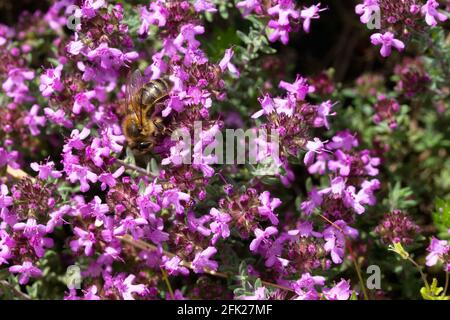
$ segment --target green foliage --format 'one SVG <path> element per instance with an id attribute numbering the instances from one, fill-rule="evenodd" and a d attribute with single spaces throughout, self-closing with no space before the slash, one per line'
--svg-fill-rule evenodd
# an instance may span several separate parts
<path id="1" fill-rule="evenodd" d="M 449 300 L 450 298 L 449 296 L 444 296 L 443 294 L 443 290 L 445 290 L 441 287 L 437 287 L 438 283 L 436 277 L 435 279 L 434 277 L 432 282 L 431 287 L 427 288 L 428 287 L 422 287 L 420 291 L 421 294 L 424 300 Z"/>

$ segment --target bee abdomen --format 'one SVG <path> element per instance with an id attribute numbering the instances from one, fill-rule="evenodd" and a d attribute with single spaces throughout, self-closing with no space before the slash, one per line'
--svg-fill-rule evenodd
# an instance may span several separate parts
<path id="1" fill-rule="evenodd" d="M 143 86 L 142 90 L 142 94 L 141 101 L 143 105 L 152 105 L 162 101 L 167 97 L 169 93 L 171 88 L 171 82 L 167 79 L 155 79 L 157 80 L 152 80 Z"/>

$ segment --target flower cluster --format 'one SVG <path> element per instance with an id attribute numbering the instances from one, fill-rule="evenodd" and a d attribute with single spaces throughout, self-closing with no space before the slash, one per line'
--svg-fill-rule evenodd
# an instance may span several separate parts
<path id="1" fill-rule="evenodd" d="M 432 69 L 426 57 L 406 58 L 394 68 L 391 89 L 376 69 L 357 78 L 354 89 L 333 79 L 334 70 L 320 71 L 309 77 L 306 70 L 290 79 L 284 59 L 275 49 L 288 43 L 300 29 L 307 33 L 327 8 L 320 3 L 309 5 L 293 0 L 240 0 L 229 6 L 215 0 L 153 0 L 137 5 L 125 1 L 87 0 L 77 1 L 55 0 L 33 13 L 23 12 L 12 27 L 0 24 L 0 201 L 0 270 L 15 291 L 32 298 L 84 300 L 115 299 L 246 299 L 345 300 L 367 296 L 360 278 L 361 265 L 373 260 L 373 229 L 384 244 L 395 244 L 399 253 L 402 245 L 411 245 L 421 231 L 412 218 L 418 212 L 430 210 L 423 198 L 435 194 L 418 186 L 426 178 L 446 192 L 448 171 L 448 138 L 429 129 L 444 121 L 449 92 L 445 77 Z M 436 1 L 399 1 L 367 0 L 355 8 L 363 23 L 368 23 L 374 13 L 381 11 L 381 32 L 371 36 L 372 44 L 381 45 L 381 54 L 387 58 L 393 50 L 404 51 L 406 41 L 416 33 L 428 36 L 428 29 L 446 20 Z M 427 267 L 443 264 L 449 273 L 449 243 L 439 234 L 423 252 Z M 233 131 L 244 154 L 220 140 L 230 127 L 248 131 L 241 137 Z M 136 137 L 152 138 L 151 150 L 139 152 L 133 149 Z M 400 165 L 411 158 L 417 159 L 417 182 Z M 64 283 L 73 267 L 79 271 L 79 287 Z M 424 111 L 433 103 L 444 105 L 441 118 Z M 442 217 L 433 218 L 440 231 L 445 228 L 447 207 L 441 206 Z M 219 151 L 236 152 L 238 159 L 225 163 Z M 239 30 L 243 18 L 249 30 Z M 419 192 L 400 187 L 405 182 Z M 9 292 L 7 286 L 0 291 L 1 298 Z M 446 50 L 433 49 L 433 53 L 446 54 Z M 376 222 L 378 213 L 389 212 Z M 406 131 L 406 123 L 418 132 Z M 29 289 L 43 286 L 50 290 Z"/>
<path id="2" fill-rule="evenodd" d="M 405 40 L 415 33 L 420 33 L 426 26 L 433 27 L 439 23 L 447 20 L 447 16 L 439 10 L 439 4 L 437 0 L 393 0 L 364 0 L 364 2 L 355 6 L 355 11 L 360 17 L 361 24 L 371 24 L 371 29 L 379 29 L 383 32 L 374 33 L 371 37 L 372 44 L 381 46 L 380 54 L 384 57 L 390 56 L 393 48 L 402 52 L 405 48 Z"/>
<path id="3" fill-rule="evenodd" d="M 412 221 L 410 217 L 405 213 L 399 210 L 395 210 L 391 212 L 386 214 L 380 224 L 375 228 L 375 232 L 379 235 L 383 243 L 387 244 L 398 243 L 398 242 L 407 245 L 412 243 L 420 231 L 420 227 Z"/>

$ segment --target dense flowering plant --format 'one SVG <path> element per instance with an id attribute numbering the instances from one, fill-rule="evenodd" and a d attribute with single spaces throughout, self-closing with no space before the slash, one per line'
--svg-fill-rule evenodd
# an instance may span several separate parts
<path id="1" fill-rule="evenodd" d="M 449 2 L 433 0 L 363 0 L 348 8 L 339 1 L 254 0 L 155 0 L 149 1 L 45 0 L 30 12 L 18 6 L 0 25 L 0 297 L 7 299 L 244 299 L 342 300 L 355 299 L 448 299 L 450 264 L 450 41 L 448 30 Z M 141 85 L 164 80 L 168 87 L 165 97 L 153 105 L 154 112 L 144 114 L 159 131 L 153 138 L 150 152 L 132 152 L 130 134 L 121 123 L 130 113 L 139 118 L 130 101 L 130 82 L 135 70 L 142 72 Z M 334 14 L 355 22 L 338 40 L 325 65 L 311 57 L 316 42 L 335 29 L 326 23 Z M 221 142 L 231 131 L 239 146 L 249 143 L 242 154 Z M 135 89 L 139 107 L 144 106 L 143 92 Z M 371 275 L 365 271 L 376 265 L 382 273 Z M 369 285 L 372 276 L 379 277 L 380 287 Z M 350 50 L 361 50 L 355 56 L 342 47 L 348 42 Z M 357 73 L 345 74 L 352 62 Z M 159 86 L 150 95 L 163 93 Z"/>

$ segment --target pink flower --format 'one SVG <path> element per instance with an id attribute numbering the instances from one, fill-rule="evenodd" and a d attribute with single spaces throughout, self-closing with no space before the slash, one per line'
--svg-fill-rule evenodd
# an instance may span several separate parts
<path id="1" fill-rule="evenodd" d="M 24 124 L 28 126 L 32 135 L 37 136 L 40 132 L 38 126 L 44 126 L 45 124 L 45 117 L 43 116 L 39 116 L 37 115 L 39 111 L 40 107 L 36 104 L 32 106 L 32 107 L 27 115 L 24 119 Z"/>
<path id="2" fill-rule="evenodd" d="M 62 173 L 56 170 L 53 170 L 54 166 L 55 165 L 53 161 L 51 161 L 44 164 L 39 164 L 35 162 L 31 163 L 30 167 L 34 170 L 34 171 L 39 172 L 38 178 L 43 180 L 47 180 L 49 176 L 52 178 L 60 178 L 62 175 Z"/>
<path id="3" fill-rule="evenodd" d="M 239 77 L 240 74 L 236 67 L 230 62 L 231 58 L 233 57 L 234 53 L 232 49 L 226 49 L 225 54 L 221 61 L 219 63 L 220 69 L 221 67 L 222 72 L 226 70 L 227 69 L 234 75 L 238 77 Z"/>
<path id="4" fill-rule="evenodd" d="M 68 178 L 72 184 L 78 181 L 80 182 L 80 191 L 83 192 L 87 192 L 90 188 L 89 182 L 93 183 L 97 182 L 98 178 L 98 177 L 95 173 L 91 171 L 86 167 L 78 165 L 72 165 L 68 174 Z"/>
<path id="5" fill-rule="evenodd" d="M 169 273 L 167 274 L 175 276 L 179 274 L 185 275 L 189 275 L 189 270 L 181 264 L 182 260 L 177 256 L 175 256 L 170 259 L 168 259 L 165 255 L 163 258 L 163 265 L 164 269 Z"/>
<path id="6" fill-rule="evenodd" d="M 115 186 L 117 182 L 116 179 L 118 178 L 124 173 L 125 169 L 122 165 L 119 169 L 117 169 L 112 175 L 110 172 L 106 172 L 101 174 L 98 179 L 101 183 L 101 190 L 105 190 L 107 187 L 111 187 L 110 188 Z"/>
<path id="7" fill-rule="evenodd" d="M 218 267 L 218 263 L 215 261 L 210 260 L 211 256 L 212 256 L 217 253 L 217 249 L 211 246 L 201 252 L 197 253 L 192 263 L 193 268 L 195 273 L 200 273 L 204 272 L 204 269 L 207 268 L 213 271 L 216 271 Z"/>
<path id="8" fill-rule="evenodd" d="M 209 12 L 213 13 L 218 11 L 217 10 L 215 7 L 215 5 L 208 0 L 196 0 L 194 3 L 194 7 L 196 12 Z"/>
<path id="9" fill-rule="evenodd" d="M 94 249 L 93 247 L 96 242 L 95 236 L 92 232 L 88 231 L 86 231 L 78 227 L 74 227 L 74 234 L 79 238 L 70 242 L 70 247 L 72 251 L 76 252 L 82 247 L 84 247 L 84 253 L 86 256 L 90 256 L 94 253 Z"/>
<path id="10" fill-rule="evenodd" d="M 30 71 L 26 69 L 16 68 L 11 68 L 8 72 L 8 76 L 6 80 L 2 85 L 2 87 L 5 91 L 8 97 L 13 98 L 15 103 L 20 103 L 33 101 L 35 99 L 27 94 L 30 92 L 28 87 L 25 83 L 26 80 L 32 80 L 35 75 L 34 71 Z"/>
<path id="11" fill-rule="evenodd" d="M 391 55 L 392 47 L 396 48 L 400 52 L 404 50 L 405 46 L 403 42 L 399 40 L 394 38 L 394 34 L 390 32 L 387 32 L 383 34 L 379 33 L 374 34 L 371 36 L 371 40 L 372 44 L 377 45 L 382 45 L 380 52 L 383 57 L 387 57 Z"/>
<path id="12" fill-rule="evenodd" d="M 45 71 L 45 73 L 40 76 L 40 84 L 39 89 L 44 97 L 49 97 L 52 93 L 56 91 L 60 91 L 64 88 L 62 84 L 60 79 L 63 66 L 62 64 L 55 68 L 50 68 Z"/>
<path id="13" fill-rule="evenodd" d="M 304 100 L 307 94 L 310 93 L 314 92 L 314 87 L 308 85 L 307 80 L 299 75 L 297 75 L 296 79 L 292 84 L 284 81 L 280 81 L 279 86 L 279 87 L 284 89 L 290 93 L 290 94 L 294 95 L 297 100 Z"/>
<path id="14" fill-rule="evenodd" d="M 142 7 L 140 13 L 141 21 L 141 25 L 139 29 L 138 34 L 142 36 L 147 34 L 149 29 L 149 25 L 157 25 L 158 27 L 162 27 L 166 25 L 169 14 L 168 9 L 164 6 L 164 2 L 160 0 L 150 3 L 150 11 L 148 11 L 146 7 Z"/>
<path id="15" fill-rule="evenodd" d="M 63 126 L 67 128 L 72 128 L 73 126 L 72 121 L 69 121 L 71 120 L 65 118 L 65 112 L 63 109 L 59 109 L 55 111 L 54 111 L 50 108 L 46 107 L 48 108 L 44 108 L 44 112 L 48 120 L 57 124 Z"/>
<path id="16" fill-rule="evenodd" d="M 346 280 L 342 279 L 340 282 L 333 287 L 329 289 L 324 289 L 323 292 L 324 295 L 327 300 L 347 300 L 351 297 L 352 291 L 350 285 L 350 280 Z"/>
<path id="17" fill-rule="evenodd" d="M 324 147 L 326 142 L 322 142 L 319 138 L 315 137 L 313 141 L 308 141 L 306 145 L 307 150 L 308 150 L 305 155 L 304 160 L 305 165 L 310 165 L 314 160 L 315 154 L 319 154 L 326 150 L 325 149 Z"/>
<path id="18" fill-rule="evenodd" d="M 124 300 L 134 300 L 133 294 L 136 293 L 140 295 L 144 294 L 146 292 L 146 288 L 144 284 L 136 284 L 138 285 L 132 284 L 132 283 L 136 277 L 135 275 L 130 275 L 122 281 L 118 280 L 115 284 L 116 287 Z"/>
<path id="19" fill-rule="evenodd" d="M 299 19 L 300 13 L 295 7 L 295 3 L 291 0 L 280 0 L 276 5 L 268 9 L 269 16 L 278 16 L 278 20 L 270 20 L 268 24 L 269 29 L 273 30 L 269 36 L 269 40 L 274 43 L 277 39 L 281 39 L 281 42 L 286 45 L 289 40 L 289 34 L 292 30 L 291 23 L 290 19 L 295 20 Z"/>
<path id="20" fill-rule="evenodd" d="M 256 252 L 260 246 L 262 242 L 266 241 L 269 237 L 273 235 L 278 233 L 278 231 L 275 227 L 271 226 L 263 230 L 256 228 L 254 231 L 255 237 L 252 241 L 250 245 L 250 249 L 252 252 Z"/>
<path id="21" fill-rule="evenodd" d="M 229 214 L 223 213 L 222 213 L 218 210 L 214 208 L 213 207 L 210 211 L 210 215 L 213 217 L 214 221 L 210 224 L 210 228 L 213 234 L 214 234 L 211 240 L 211 244 L 213 245 L 217 242 L 219 238 L 223 238 L 224 239 L 229 237 L 230 235 L 230 230 L 228 224 L 231 220 L 231 216 Z"/>
<path id="22" fill-rule="evenodd" d="M 440 240 L 434 237 L 432 237 L 429 247 L 428 246 L 427 251 L 429 251 L 429 253 L 426 257 L 426 265 L 429 266 L 434 266 L 438 261 L 439 260 L 450 251 L 450 246 L 449 246 L 447 241 L 445 240 Z"/>
<path id="23" fill-rule="evenodd" d="M 20 273 L 19 280 L 19 284 L 23 285 L 27 284 L 30 278 L 34 278 L 41 277 L 42 275 L 42 271 L 38 268 L 34 266 L 33 266 L 32 262 L 28 261 L 24 261 L 22 265 L 16 265 L 9 267 L 9 271 L 13 273 Z"/>
<path id="24" fill-rule="evenodd" d="M 181 52 L 186 52 L 186 50 L 183 46 L 186 42 L 187 44 L 187 48 L 193 50 L 197 49 L 200 45 L 199 41 L 194 38 L 198 34 L 203 34 L 205 30 L 203 26 L 199 25 L 195 25 L 190 23 L 181 27 L 181 31 L 180 33 L 175 39 L 173 43 Z"/>
<path id="25" fill-rule="evenodd" d="M 281 205 L 282 201 L 278 198 L 276 198 L 270 199 L 270 194 L 268 191 L 264 191 L 259 197 L 260 203 L 261 201 L 261 206 L 258 207 L 258 211 L 260 215 L 269 219 L 273 225 L 278 225 L 279 221 L 279 220 L 274 211 L 277 207 Z"/>
<path id="26" fill-rule="evenodd" d="M 438 22 L 438 21 L 443 22 L 447 20 L 447 16 L 444 14 L 439 12 L 437 9 L 439 7 L 439 3 L 435 0 L 428 0 L 426 4 L 421 7 L 421 11 L 422 15 L 425 15 L 425 19 L 426 23 L 430 26 L 436 26 Z"/>
<path id="27" fill-rule="evenodd" d="M 301 9 L 300 15 L 304 20 L 303 24 L 303 28 L 305 32 L 309 33 L 310 29 L 311 20 L 314 19 L 318 19 L 320 18 L 319 13 L 320 12 L 328 9 L 324 8 L 320 8 L 320 2 L 319 4 L 311 6 L 302 10 Z"/>
<path id="28" fill-rule="evenodd" d="M 254 12 L 257 14 L 262 14 L 261 1 L 259 0 L 243 0 L 245 1 L 241 1 L 236 4 L 236 8 L 243 9 L 242 15 L 245 17 Z"/>

